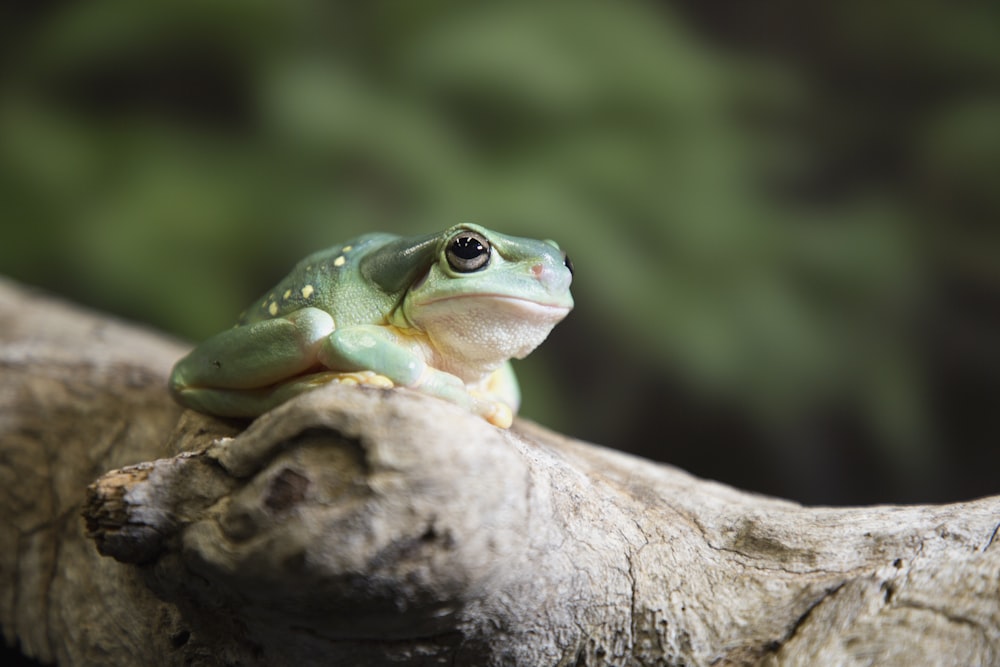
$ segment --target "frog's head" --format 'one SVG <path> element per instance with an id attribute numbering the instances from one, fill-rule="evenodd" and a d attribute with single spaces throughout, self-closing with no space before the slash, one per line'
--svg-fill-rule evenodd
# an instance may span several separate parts
<path id="1" fill-rule="evenodd" d="M 525 357 L 545 339 L 553 327 L 567 315 L 574 303 L 569 289 L 572 278 L 572 264 L 556 243 L 504 235 L 473 224 L 462 224 L 449 229 L 437 236 L 431 264 L 410 286 L 403 299 L 400 313 L 407 324 L 425 332 L 451 372 L 469 381 L 491 370 L 507 359 Z"/>

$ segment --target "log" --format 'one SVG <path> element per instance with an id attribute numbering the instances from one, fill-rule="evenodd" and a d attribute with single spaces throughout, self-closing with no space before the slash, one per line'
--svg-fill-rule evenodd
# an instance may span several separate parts
<path id="1" fill-rule="evenodd" d="M 309 392 L 250 423 L 203 416 L 177 407 L 166 392 L 165 377 L 185 346 L 152 332 L 68 305 L 9 282 L 0 282 L 0 541 L 0 621 L 6 642 L 42 661 L 65 665 L 923 665 L 1000 664 L 1000 497 L 942 506 L 810 507 L 736 490 L 673 468 L 565 437 L 523 419 L 503 431 L 449 403 L 405 390 L 330 386 Z"/>

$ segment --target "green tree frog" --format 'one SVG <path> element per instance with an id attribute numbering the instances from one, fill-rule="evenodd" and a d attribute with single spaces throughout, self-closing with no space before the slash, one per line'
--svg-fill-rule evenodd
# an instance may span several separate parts
<path id="1" fill-rule="evenodd" d="M 381 233 L 368 234 L 304 258 L 287 277 L 240 316 L 237 325 L 203 342 L 173 367 L 169 386 L 179 403 L 205 413 L 230 417 L 255 417 L 306 390 L 330 382 L 414 389 L 464 406 L 498 427 L 509 428 L 521 397 L 508 359 L 524 357 L 540 344 L 574 306 L 570 291 L 572 264 L 555 242 L 507 236 L 473 224 L 462 224 L 429 236 L 405 237 Z"/>

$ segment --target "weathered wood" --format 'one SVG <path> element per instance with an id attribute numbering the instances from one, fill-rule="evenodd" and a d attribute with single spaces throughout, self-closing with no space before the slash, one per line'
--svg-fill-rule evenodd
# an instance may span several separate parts
<path id="1" fill-rule="evenodd" d="M 7 642 L 19 642 L 26 653 L 62 665 L 286 665 L 447 664 L 470 665 L 997 664 L 1000 660 L 1000 497 L 939 507 L 811 508 L 742 492 L 660 465 L 569 439 L 522 420 L 505 432 L 447 403 L 410 392 L 330 386 L 302 396 L 248 426 L 180 411 L 167 396 L 163 378 L 183 348 L 162 338 L 0 282 L 0 540 L 0 619 Z"/>

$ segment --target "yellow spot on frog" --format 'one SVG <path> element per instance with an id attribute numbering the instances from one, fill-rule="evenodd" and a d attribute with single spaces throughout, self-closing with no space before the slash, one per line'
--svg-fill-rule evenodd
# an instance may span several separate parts
<path id="1" fill-rule="evenodd" d="M 289 289 L 285 291 L 283 295 L 283 299 L 287 300 L 291 295 L 292 291 L 293 290 Z"/>
<path id="2" fill-rule="evenodd" d="M 334 261 L 334 266 L 339 267 L 344 265 L 346 261 L 344 256 L 342 255 L 337 257 Z"/>
<path id="3" fill-rule="evenodd" d="M 278 309 L 277 303 L 272 301 L 269 307 L 268 308 L 268 312 L 273 316 L 277 315 Z"/>
<path id="4" fill-rule="evenodd" d="M 348 252 L 353 249 L 353 246 L 349 245 L 342 247 L 342 252 Z"/>
<path id="5" fill-rule="evenodd" d="M 310 284 L 303 287 L 301 290 L 302 297 L 308 299 L 312 295 L 314 291 L 314 287 Z"/>

